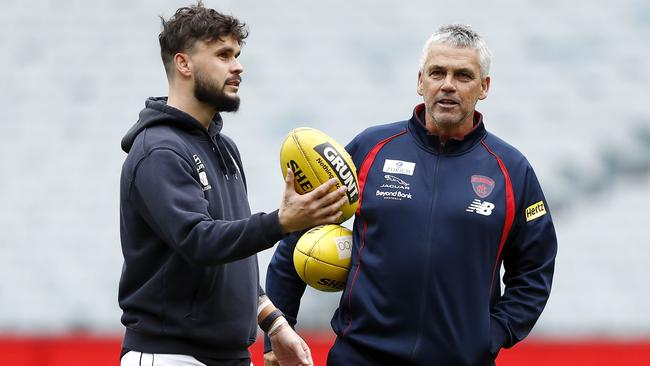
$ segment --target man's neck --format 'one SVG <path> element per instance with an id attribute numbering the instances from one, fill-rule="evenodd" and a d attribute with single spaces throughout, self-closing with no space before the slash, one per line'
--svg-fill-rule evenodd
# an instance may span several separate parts
<path id="1" fill-rule="evenodd" d="M 216 110 L 197 100 L 193 95 L 186 93 L 178 93 L 170 89 L 167 104 L 168 105 L 184 112 L 190 115 L 202 124 L 207 130 L 216 112 Z"/>
<path id="2" fill-rule="evenodd" d="M 437 124 L 431 119 L 426 115 L 426 124 L 425 126 L 429 134 L 436 135 L 439 139 L 442 145 L 444 144 L 450 139 L 462 140 L 465 136 L 471 132 L 474 126 L 473 119 L 473 114 L 472 119 L 453 126 L 444 126 Z"/>

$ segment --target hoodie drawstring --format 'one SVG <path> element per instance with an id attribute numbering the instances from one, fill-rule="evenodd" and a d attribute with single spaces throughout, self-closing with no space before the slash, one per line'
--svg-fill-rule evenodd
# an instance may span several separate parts
<path id="1" fill-rule="evenodd" d="M 237 179 L 237 172 L 238 170 L 231 154 L 220 136 L 221 135 L 216 135 L 213 141 L 213 151 L 219 155 L 219 162 L 222 170 L 227 180 L 231 174 Z"/>

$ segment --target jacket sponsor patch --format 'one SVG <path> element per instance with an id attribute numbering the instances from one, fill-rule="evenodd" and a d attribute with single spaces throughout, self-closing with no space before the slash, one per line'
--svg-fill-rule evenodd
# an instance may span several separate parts
<path id="1" fill-rule="evenodd" d="M 542 216 L 546 214 L 547 213 L 543 201 L 539 201 L 527 207 L 525 211 L 526 219 L 527 222 Z"/>
<path id="2" fill-rule="evenodd" d="M 387 174 L 385 174 L 384 177 L 387 182 L 388 183 L 384 183 L 379 187 L 382 188 L 389 189 L 410 190 L 410 184 L 407 182 L 395 176 Z"/>
<path id="3" fill-rule="evenodd" d="M 376 194 L 374 194 L 378 197 L 381 197 L 385 199 L 399 200 L 400 201 L 404 199 L 407 199 L 411 200 L 412 198 L 412 194 L 410 193 L 405 193 L 401 191 L 386 191 L 376 190 Z"/>
<path id="4" fill-rule="evenodd" d="M 409 162 L 397 160 L 386 159 L 383 168 L 383 172 L 394 174 L 413 175 L 415 164 L 414 162 Z"/>
<path id="5" fill-rule="evenodd" d="M 471 204 L 470 204 L 466 210 L 468 212 L 474 212 L 481 215 L 486 216 L 490 216 L 495 206 L 493 203 L 476 199 L 474 199 Z"/>
<path id="6" fill-rule="evenodd" d="M 207 177 L 207 173 L 205 171 L 205 167 L 198 155 L 194 154 L 193 153 L 193 158 L 195 162 L 197 168 L 197 172 L 199 176 L 200 183 L 202 187 L 202 190 L 205 191 L 211 189 L 211 185 L 210 185 Z"/>
<path id="7" fill-rule="evenodd" d="M 481 198 L 485 198 L 491 194 L 495 186 L 494 180 L 488 177 L 480 175 L 471 175 L 471 181 L 472 187 L 475 193 Z"/>
<path id="8" fill-rule="evenodd" d="M 396 183 L 403 186 L 409 186 L 409 183 L 397 177 L 387 174 L 383 176 L 387 181 Z"/>

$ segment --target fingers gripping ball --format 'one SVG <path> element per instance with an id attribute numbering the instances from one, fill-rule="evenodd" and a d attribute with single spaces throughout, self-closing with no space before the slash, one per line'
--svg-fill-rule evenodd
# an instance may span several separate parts
<path id="1" fill-rule="evenodd" d="M 295 188 L 298 193 L 303 194 L 311 191 L 331 178 L 336 178 L 339 182 L 332 191 L 343 185 L 347 188 L 347 201 L 341 209 L 343 213 L 343 221 L 353 216 L 357 209 L 359 198 L 359 188 L 356 168 L 351 158 L 342 146 L 329 136 L 317 129 L 303 127 L 292 130 L 287 136 L 282 144 L 280 158 L 283 177 L 286 173 L 287 168 L 291 168 L 295 176 Z"/>
<path id="2" fill-rule="evenodd" d="M 293 256 L 294 266 L 301 279 L 310 286 L 321 291 L 336 292 L 344 289 L 351 261 L 352 233 L 349 229 L 339 225 L 332 224 L 314 227 L 301 236 L 296 245 Z"/>

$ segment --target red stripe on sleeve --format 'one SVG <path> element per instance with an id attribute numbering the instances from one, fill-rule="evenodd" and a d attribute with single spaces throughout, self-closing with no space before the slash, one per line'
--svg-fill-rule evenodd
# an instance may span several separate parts
<path id="1" fill-rule="evenodd" d="M 505 221 L 494 266 L 491 281 L 490 290 L 491 292 L 494 285 L 496 272 L 499 266 L 502 251 L 506 240 L 513 224 L 515 213 L 515 204 L 514 193 L 509 173 L 501 158 L 488 147 L 484 140 L 480 142 L 485 148 L 497 161 L 504 178 L 506 186 L 506 214 Z"/>
<path id="2" fill-rule="evenodd" d="M 376 145 L 372 148 L 364 160 L 362 164 L 358 174 L 359 184 L 359 202 L 356 214 L 359 214 L 361 209 L 362 203 L 363 192 L 368 174 L 371 167 L 374 162 L 377 155 L 382 148 L 391 140 L 407 132 L 408 131 L 404 130 L 381 141 Z"/>

